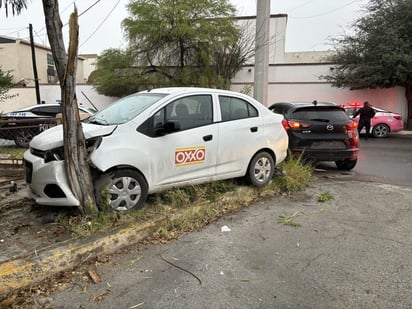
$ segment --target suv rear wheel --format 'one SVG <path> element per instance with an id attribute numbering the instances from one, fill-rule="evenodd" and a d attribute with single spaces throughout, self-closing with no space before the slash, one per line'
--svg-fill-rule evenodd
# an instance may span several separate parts
<path id="1" fill-rule="evenodd" d="M 346 159 L 346 160 L 339 161 L 335 161 L 335 163 L 338 169 L 341 170 L 349 170 L 353 169 L 356 165 L 357 163 L 357 159 L 353 160 Z"/>

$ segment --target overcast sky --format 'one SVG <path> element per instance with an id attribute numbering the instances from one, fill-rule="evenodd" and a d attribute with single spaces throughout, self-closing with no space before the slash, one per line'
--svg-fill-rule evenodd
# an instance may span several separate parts
<path id="1" fill-rule="evenodd" d="M 349 30 L 349 25 L 364 13 L 364 6 L 369 2 L 366 0 L 271 0 L 271 14 L 288 14 L 288 20 L 286 38 L 286 51 L 309 51 L 330 49 L 329 38 L 340 35 Z M 104 50 L 110 48 L 125 48 L 126 46 L 120 23 L 127 15 L 126 5 L 129 0 L 83 0 L 79 1 L 67 0 L 59 0 L 61 18 L 65 25 L 68 21 L 69 16 L 73 9 L 73 3 L 76 3 L 78 9 L 80 30 L 79 53 L 95 53 L 99 54 Z M 0 10 L 0 34 L 29 40 L 28 24 L 32 24 L 36 43 L 48 46 L 41 0 L 28 0 L 28 9 L 19 16 L 10 15 L 6 19 L 4 7 Z M 239 16 L 248 16 L 256 14 L 256 0 L 230 0 L 237 9 Z M 63 29 L 66 37 L 68 36 L 68 26 Z"/>

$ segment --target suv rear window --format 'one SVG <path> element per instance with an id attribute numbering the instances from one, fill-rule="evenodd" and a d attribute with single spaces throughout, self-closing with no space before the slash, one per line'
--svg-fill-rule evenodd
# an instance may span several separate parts
<path id="1" fill-rule="evenodd" d="M 316 121 L 330 121 L 334 122 L 339 121 L 347 121 L 349 118 L 345 113 L 343 110 L 334 110 L 328 109 L 320 110 L 322 109 L 318 109 L 316 110 L 298 110 L 292 113 L 292 118 L 301 120 Z"/>

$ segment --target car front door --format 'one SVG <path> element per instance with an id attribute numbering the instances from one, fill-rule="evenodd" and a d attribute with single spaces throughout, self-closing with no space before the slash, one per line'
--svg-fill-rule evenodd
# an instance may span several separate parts
<path id="1" fill-rule="evenodd" d="M 150 148 L 153 155 L 153 160 L 151 160 L 151 172 L 152 186 L 159 187 L 198 180 L 212 179 L 215 175 L 215 169 L 217 154 L 217 134 L 218 130 L 217 125 L 213 123 L 212 95 L 192 95 L 175 100 L 155 113 L 140 129 L 147 130 L 152 136 L 150 142 Z"/>

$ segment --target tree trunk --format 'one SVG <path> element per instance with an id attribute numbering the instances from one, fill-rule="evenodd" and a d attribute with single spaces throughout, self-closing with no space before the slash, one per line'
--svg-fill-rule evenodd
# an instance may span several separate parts
<path id="1" fill-rule="evenodd" d="M 407 105 L 408 109 L 407 114 L 406 125 L 407 129 L 412 129 L 412 85 L 406 85 L 405 88 L 405 94 L 407 101 Z"/>
<path id="2" fill-rule="evenodd" d="M 405 88 L 405 94 L 407 101 L 408 105 L 408 110 L 407 112 L 408 118 L 409 120 L 412 116 L 412 85 L 406 85 Z"/>
<path id="3" fill-rule="evenodd" d="M 70 31 L 69 52 L 67 56 L 64 45 L 62 30 L 62 24 L 59 13 L 58 0 L 43 0 L 43 5 L 48 36 L 52 51 L 54 60 L 60 83 L 62 101 L 64 141 L 65 167 L 69 184 L 73 194 L 79 200 L 80 204 L 79 210 L 83 214 L 95 214 L 98 210 L 96 204 L 92 179 L 89 166 L 87 162 L 87 155 L 85 145 L 85 139 L 82 131 L 75 92 L 77 63 L 78 37 L 78 19 L 76 7 L 70 18 Z"/>

